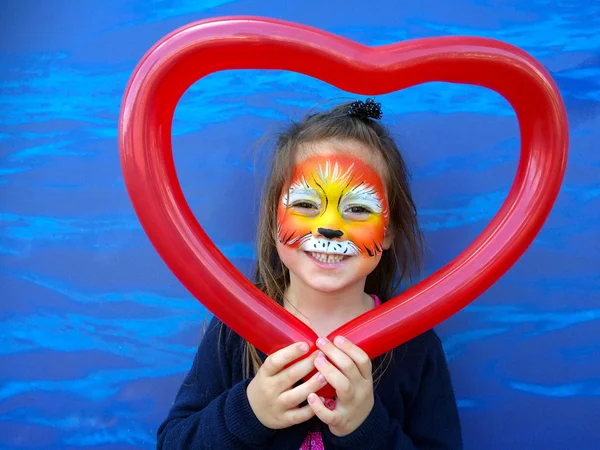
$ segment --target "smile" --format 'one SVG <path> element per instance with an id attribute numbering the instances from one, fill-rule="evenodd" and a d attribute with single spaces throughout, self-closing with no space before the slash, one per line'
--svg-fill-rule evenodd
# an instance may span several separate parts
<path id="1" fill-rule="evenodd" d="M 337 254 L 329 254 L 314 252 L 307 252 L 310 256 L 320 262 L 328 264 L 334 264 L 339 263 L 344 260 L 350 256 L 341 255 Z"/>

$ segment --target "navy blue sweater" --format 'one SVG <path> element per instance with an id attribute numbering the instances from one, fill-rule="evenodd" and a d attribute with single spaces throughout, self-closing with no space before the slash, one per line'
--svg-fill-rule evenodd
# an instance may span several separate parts
<path id="1" fill-rule="evenodd" d="M 440 341 L 434 331 L 429 331 L 393 350 L 391 362 L 375 387 L 375 402 L 371 413 L 359 428 L 345 437 L 338 437 L 329 432 L 328 427 L 316 418 L 283 430 L 271 430 L 261 424 L 250 407 L 246 392 L 250 379 L 243 379 L 243 341 L 239 336 L 214 318 L 204 335 L 192 367 L 180 388 L 169 414 L 158 430 L 158 449 L 262 449 L 281 449 L 298 450 L 309 431 L 316 426 L 321 429 L 325 449 L 381 450 L 386 449 L 462 449 L 461 432 L 455 398 L 445 358 Z M 374 369 L 383 360 L 377 357 L 373 362 Z"/>

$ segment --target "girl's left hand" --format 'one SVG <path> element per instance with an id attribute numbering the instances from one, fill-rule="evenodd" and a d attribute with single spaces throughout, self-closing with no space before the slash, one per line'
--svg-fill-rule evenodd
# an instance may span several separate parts
<path id="1" fill-rule="evenodd" d="M 316 416 L 329 426 L 331 432 L 339 437 L 348 435 L 357 429 L 364 421 L 372 410 L 374 403 L 372 368 L 370 359 L 364 351 L 343 337 L 337 336 L 334 340 L 335 344 L 324 338 L 317 339 L 317 345 L 324 354 L 316 358 L 314 364 L 316 368 L 336 391 L 336 406 L 334 410 L 329 410 L 315 393 L 310 394 L 307 399 Z"/>

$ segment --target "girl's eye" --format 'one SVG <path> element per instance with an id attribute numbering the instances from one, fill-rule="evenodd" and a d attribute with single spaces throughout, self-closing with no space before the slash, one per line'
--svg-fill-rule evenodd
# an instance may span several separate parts
<path id="1" fill-rule="evenodd" d="M 297 213 L 309 217 L 313 217 L 318 215 L 321 209 L 317 205 L 312 202 L 308 201 L 297 201 L 296 203 L 292 204 L 291 208 Z"/>
<path id="2" fill-rule="evenodd" d="M 316 205 L 312 204 L 314 203 L 306 202 L 297 202 L 292 205 L 292 206 L 296 208 L 303 209 L 317 209 Z"/>
<path id="3" fill-rule="evenodd" d="M 368 208 L 361 206 L 352 206 L 346 209 L 347 214 L 348 213 L 355 214 L 370 214 L 371 212 Z"/>
<path id="4" fill-rule="evenodd" d="M 356 206 L 349 206 L 342 212 L 347 219 L 352 220 L 360 221 L 368 219 L 372 212 L 369 208 L 362 206 L 354 205 Z"/>

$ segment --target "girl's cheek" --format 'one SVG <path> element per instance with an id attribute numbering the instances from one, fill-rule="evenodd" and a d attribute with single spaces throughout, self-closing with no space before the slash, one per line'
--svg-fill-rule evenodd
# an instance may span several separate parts
<path id="1" fill-rule="evenodd" d="M 348 226 L 348 234 L 347 238 L 349 239 L 362 248 L 367 247 L 372 247 L 374 243 L 381 246 L 385 235 L 384 220 L 373 220 L 375 221 L 360 222 L 354 223 Z"/>
<path id="2" fill-rule="evenodd" d="M 279 219 L 280 229 L 278 238 L 280 241 L 305 235 L 311 232 L 312 227 L 309 219 L 300 216 L 289 214 L 285 214 Z"/>

